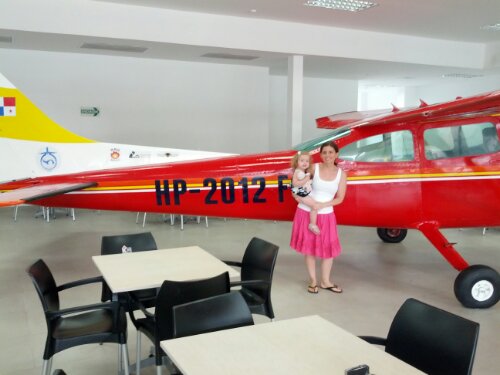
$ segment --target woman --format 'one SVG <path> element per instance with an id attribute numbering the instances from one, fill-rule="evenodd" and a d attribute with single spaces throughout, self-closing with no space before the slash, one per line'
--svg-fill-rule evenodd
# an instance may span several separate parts
<path id="1" fill-rule="evenodd" d="M 290 246 L 297 251 L 305 255 L 305 261 L 310 280 L 307 292 L 316 294 L 320 288 L 336 293 L 342 293 L 342 289 L 329 280 L 334 258 L 340 254 L 341 248 L 338 237 L 336 219 L 333 208 L 344 200 L 346 189 L 346 174 L 335 164 L 338 156 L 338 146 L 332 140 L 321 145 L 320 149 L 321 163 L 315 164 L 312 174 L 313 188 L 312 197 L 317 203 L 313 208 L 318 210 L 317 224 L 320 230 L 320 234 L 316 235 L 308 229 L 310 208 L 302 202 L 300 197 L 296 197 L 298 204 L 293 222 Z M 321 258 L 320 281 L 318 285 L 316 276 L 316 258 Z"/>

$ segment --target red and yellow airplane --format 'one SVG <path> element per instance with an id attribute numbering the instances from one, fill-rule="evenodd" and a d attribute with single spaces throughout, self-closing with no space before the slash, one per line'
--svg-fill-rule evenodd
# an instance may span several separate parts
<path id="1" fill-rule="evenodd" d="M 44 206 L 168 213 L 257 219 L 292 220 L 296 205 L 289 190 L 291 173 L 290 158 L 299 150 L 311 151 L 318 162 L 319 145 L 333 139 L 340 147 L 340 165 L 348 174 L 348 187 L 345 201 L 335 209 L 339 224 L 376 227 L 383 241 L 399 242 L 405 237 L 407 229 L 419 229 L 451 265 L 460 272 L 455 282 L 455 296 L 466 307 L 491 307 L 499 300 L 500 276 L 493 268 L 481 265 L 470 266 L 440 232 L 440 228 L 500 226 L 500 91 L 467 98 L 460 98 L 448 103 L 429 105 L 422 102 L 419 108 L 376 112 L 353 112 L 317 119 L 318 127 L 333 129 L 323 136 L 286 151 L 126 168 L 112 169 L 14 181 L 0 185 L 0 206 L 16 205 L 27 202 Z"/>

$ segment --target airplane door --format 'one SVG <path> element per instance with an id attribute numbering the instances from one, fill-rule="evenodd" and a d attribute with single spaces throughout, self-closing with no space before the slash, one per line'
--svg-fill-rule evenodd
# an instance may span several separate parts
<path id="1" fill-rule="evenodd" d="M 356 140 L 342 147 L 339 156 L 342 161 L 342 167 L 348 170 L 348 197 L 355 200 L 354 212 L 345 213 L 350 224 L 380 227 L 407 227 L 417 219 L 421 213 L 420 204 L 420 184 L 412 177 L 418 173 L 418 156 L 415 151 L 414 135 L 411 130 L 402 130 L 384 133 L 380 126 L 378 132 L 373 129 L 366 130 L 358 129 L 353 137 Z M 342 209 L 350 209 L 350 207 L 342 207 Z"/>
<path id="2" fill-rule="evenodd" d="M 500 144 L 499 140 L 500 126 L 497 119 L 487 118 L 435 123 L 423 125 L 420 136 L 422 140 L 419 150 L 422 156 L 422 170 L 423 176 L 422 189 L 424 216 L 438 221 L 441 227 L 466 227 L 492 225 L 500 222 L 500 181 L 499 177 L 500 169 Z"/>

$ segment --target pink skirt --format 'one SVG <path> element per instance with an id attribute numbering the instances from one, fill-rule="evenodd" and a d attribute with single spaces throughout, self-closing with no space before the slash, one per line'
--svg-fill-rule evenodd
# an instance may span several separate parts
<path id="1" fill-rule="evenodd" d="M 320 234 L 316 235 L 309 230 L 308 226 L 310 222 L 310 213 L 297 207 L 293 222 L 290 246 L 296 251 L 305 255 L 311 255 L 322 258 L 334 258 L 341 254 L 341 246 L 338 238 L 336 217 L 334 213 L 317 215 L 317 224 L 320 230 Z"/>

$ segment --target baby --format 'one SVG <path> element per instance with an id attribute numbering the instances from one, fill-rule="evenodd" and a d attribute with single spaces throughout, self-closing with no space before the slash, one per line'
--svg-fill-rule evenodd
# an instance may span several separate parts
<path id="1" fill-rule="evenodd" d="M 320 234 L 320 230 L 317 224 L 317 211 L 311 207 L 316 203 L 313 198 L 309 196 L 312 191 L 312 182 L 308 171 L 310 166 L 310 156 L 308 152 L 298 151 L 292 159 L 291 164 L 294 171 L 292 179 L 292 193 L 302 198 L 301 202 L 311 208 L 310 215 L 310 223 L 308 227 L 310 231 L 317 235 Z"/>

